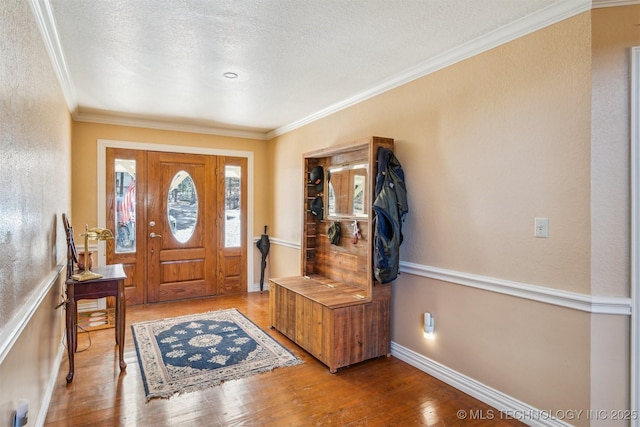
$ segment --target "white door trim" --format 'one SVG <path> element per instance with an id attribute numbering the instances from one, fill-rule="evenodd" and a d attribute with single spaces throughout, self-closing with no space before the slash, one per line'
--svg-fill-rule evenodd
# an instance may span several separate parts
<path id="1" fill-rule="evenodd" d="M 633 413 L 638 414 L 640 410 L 640 274 L 640 46 L 631 48 L 631 77 L 630 81 L 631 95 L 631 127 L 630 132 L 631 174 L 631 287 L 632 311 L 631 315 L 630 382 L 630 408 Z M 640 419 L 631 419 L 631 426 L 640 427 Z"/>
<path id="2" fill-rule="evenodd" d="M 168 145 L 140 142 L 97 139 L 97 197 L 98 201 L 97 208 L 98 227 L 106 227 L 105 205 L 106 197 L 106 148 L 113 148 L 180 153 L 220 156 L 242 157 L 247 159 L 247 234 L 246 238 L 247 250 L 247 291 L 251 290 L 254 279 L 253 268 L 254 263 L 252 250 L 253 240 L 252 233 L 254 221 L 253 213 L 254 187 L 254 153 L 249 151 L 241 151 L 221 149 L 186 146 Z M 106 261 L 105 242 L 99 242 L 97 261 L 100 266 Z"/>

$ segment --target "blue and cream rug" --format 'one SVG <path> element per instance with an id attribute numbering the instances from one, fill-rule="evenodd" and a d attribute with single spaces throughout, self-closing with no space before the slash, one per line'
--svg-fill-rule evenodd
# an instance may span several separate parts
<path id="1" fill-rule="evenodd" d="M 169 397 L 177 393 L 183 393 L 203 389 L 223 382 L 273 370 L 274 368 L 298 365 L 303 363 L 236 309 L 224 310 L 161 320 L 137 323 L 131 325 L 146 394 L 148 400 L 155 397 Z"/>

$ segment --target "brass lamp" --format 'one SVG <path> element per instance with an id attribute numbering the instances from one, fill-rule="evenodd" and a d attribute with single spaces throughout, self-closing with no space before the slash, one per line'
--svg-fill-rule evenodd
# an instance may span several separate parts
<path id="1" fill-rule="evenodd" d="M 84 270 L 80 273 L 71 275 L 71 278 L 77 281 L 84 281 L 98 279 L 103 277 L 102 275 L 90 271 L 89 262 L 88 241 L 91 240 L 97 240 L 96 241 L 112 239 L 114 238 L 113 233 L 108 229 L 95 227 L 90 229 L 85 224 L 85 232 L 80 235 L 84 237 L 84 253 L 85 251 Z"/>

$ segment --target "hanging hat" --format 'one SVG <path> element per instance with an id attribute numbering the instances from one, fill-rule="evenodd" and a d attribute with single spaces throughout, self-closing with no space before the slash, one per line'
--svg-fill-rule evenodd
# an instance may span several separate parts
<path id="1" fill-rule="evenodd" d="M 317 190 L 319 191 L 323 189 L 324 171 L 323 167 L 321 166 L 315 166 L 311 171 L 309 176 L 311 185 L 315 185 Z"/>
<path id="2" fill-rule="evenodd" d="M 313 215 L 316 216 L 317 219 L 321 221 L 323 220 L 323 202 L 322 198 L 319 196 L 310 202 L 310 210 Z"/>
<path id="3" fill-rule="evenodd" d="M 339 245 L 339 243 L 341 235 L 341 228 L 340 223 L 337 221 L 331 224 L 327 232 L 330 243 L 334 245 Z"/>

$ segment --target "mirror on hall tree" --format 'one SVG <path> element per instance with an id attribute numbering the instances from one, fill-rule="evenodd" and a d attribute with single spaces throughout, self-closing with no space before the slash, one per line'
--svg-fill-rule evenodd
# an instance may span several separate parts
<path id="1" fill-rule="evenodd" d="M 328 168 L 327 179 L 328 194 L 327 201 L 327 212 L 329 218 L 342 218 L 349 217 L 364 218 L 368 217 L 368 193 L 366 187 L 368 166 L 365 162 L 340 166 L 332 166 Z"/>

